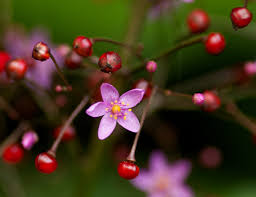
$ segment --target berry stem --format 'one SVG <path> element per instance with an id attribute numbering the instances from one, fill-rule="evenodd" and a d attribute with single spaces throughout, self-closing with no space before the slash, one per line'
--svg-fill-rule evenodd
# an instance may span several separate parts
<path id="1" fill-rule="evenodd" d="M 80 103 L 75 109 L 65 123 L 63 127 L 62 127 L 58 136 L 54 142 L 51 148 L 48 152 L 50 154 L 54 156 L 56 155 L 56 151 L 66 130 L 71 124 L 76 116 L 77 116 L 87 103 L 89 99 L 90 98 L 86 95 L 81 101 Z"/>
<path id="2" fill-rule="evenodd" d="M 152 58 L 150 58 L 150 60 L 157 61 L 176 52 L 180 50 L 181 49 L 191 46 L 195 44 L 200 43 L 205 40 L 205 35 L 201 35 L 201 36 L 189 39 L 181 42 L 175 46 L 162 52 L 158 55 Z M 143 62 L 132 71 L 131 74 L 135 73 L 144 69 L 145 67 L 145 62 Z"/>
<path id="3" fill-rule="evenodd" d="M 17 111 L 10 105 L 9 104 L 1 95 L 0 98 L 0 109 L 3 109 L 9 116 L 10 117 L 15 120 L 17 120 L 19 117 L 19 115 Z"/>
<path id="4" fill-rule="evenodd" d="M 18 126 L 12 133 L 12 134 L 8 136 L 0 146 L 0 154 L 1 156 L 3 152 L 6 147 L 11 144 L 16 142 L 18 138 L 22 135 L 24 131 L 30 128 L 30 126 L 28 122 L 22 121 Z"/>
<path id="5" fill-rule="evenodd" d="M 167 89 L 159 89 L 161 92 L 162 93 L 166 96 L 175 96 L 184 97 L 192 99 L 192 95 L 178 92 L 175 92 L 171 90 Z"/>
<path id="6" fill-rule="evenodd" d="M 149 99 L 148 102 L 143 110 L 143 111 L 140 122 L 140 128 L 136 135 L 130 152 L 127 158 L 126 159 L 130 161 L 134 162 L 136 161 L 135 157 L 135 153 L 138 142 L 139 137 L 145 120 L 146 116 L 150 106 L 152 103 L 153 98 L 157 90 L 157 89 L 156 85 L 153 89 Z"/>
<path id="7" fill-rule="evenodd" d="M 51 52 L 50 53 L 50 57 L 54 64 L 56 68 L 58 74 L 61 78 L 65 84 L 67 88 L 71 87 L 71 86 L 66 79 L 61 70 L 56 60 Z"/>
<path id="8" fill-rule="evenodd" d="M 256 124 L 251 120 L 243 113 L 242 113 L 234 102 L 231 101 L 227 103 L 226 108 L 226 112 L 233 116 L 234 119 L 239 123 L 246 128 L 254 135 L 256 135 Z"/>
<path id="9" fill-rule="evenodd" d="M 247 8 L 248 4 L 248 0 L 244 0 L 244 7 Z"/>
<path id="10" fill-rule="evenodd" d="M 133 46 L 125 43 L 121 42 L 106 38 L 93 38 L 92 41 L 93 43 L 98 42 L 104 42 L 111 43 L 115 45 L 118 45 L 122 47 L 126 48 L 135 54 L 138 58 L 142 58 L 140 48 L 140 46 L 136 47 Z"/>

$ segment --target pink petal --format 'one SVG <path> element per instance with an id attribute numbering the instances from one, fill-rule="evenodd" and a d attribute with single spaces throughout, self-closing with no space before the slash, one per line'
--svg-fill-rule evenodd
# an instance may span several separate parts
<path id="1" fill-rule="evenodd" d="M 118 117 L 117 122 L 123 127 L 128 130 L 132 132 L 136 132 L 135 133 L 139 131 L 140 127 L 140 125 L 139 121 L 136 116 L 133 112 L 128 111 L 125 113 L 127 113 L 125 121 L 123 117 Z"/>
<path id="2" fill-rule="evenodd" d="M 151 171 L 158 174 L 159 173 L 162 171 L 166 171 L 167 170 L 168 172 L 169 166 L 168 161 L 164 154 L 162 152 L 158 151 L 153 151 L 151 155 L 149 161 L 149 167 L 150 171 Z"/>
<path id="3" fill-rule="evenodd" d="M 194 197 L 194 194 L 190 187 L 187 186 L 183 184 L 181 185 L 174 185 L 171 187 L 169 187 L 169 189 L 168 194 L 166 194 L 167 196 L 178 197 Z"/>
<path id="4" fill-rule="evenodd" d="M 172 177 L 173 181 L 179 182 L 180 183 L 184 182 L 184 181 L 188 176 L 191 170 L 191 163 L 189 161 L 185 160 L 180 160 L 182 161 L 178 161 L 171 166 L 170 169 L 170 176 Z"/>
<path id="5" fill-rule="evenodd" d="M 101 140 L 103 140 L 112 134 L 113 131 L 116 126 L 116 120 L 112 117 L 111 119 L 110 114 L 111 113 L 106 113 L 101 120 L 98 130 L 98 138 Z"/>
<path id="6" fill-rule="evenodd" d="M 139 174 L 138 177 L 137 177 L 133 180 L 131 182 L 135 187 L 145 192 L 147 192 L 151 190 L 151 189 L 154 185 L 155 181 L 152 177 L 150 173 L 142 169 Z"/>
<path id="7" fill-rule="evenodd" d="M 103 83 L 100 88 L 101 90 L 101 95 L 104 102 L 108 103 L 112 102 L 116 100 L 118 100 L 119 96 L 119 94 L 115 87 L 110 84 L 106 83 Z"/>
<path id="8" fill-rule="evenodd" d="M 121 108 L 131 108 L 135 106 L 140 102 L 141 102 L 142 99 L 144 95 L 145 91 L 141 89 L 133 89 L 129 91 L 128 91 L 122 95 L 120 96 L 119 100 L 120 102 L 124 102 L 125 106 L 126 104 L 127 106 Z"/>
<path id="9" fill-rule="evenodd" d="M 87 114 L 92 117 L 96 117 L 103 116 L 106 112 L 107 105 L 103 102 L 98 102 L 94 104 L 89 107 L 86 111 Z"/>

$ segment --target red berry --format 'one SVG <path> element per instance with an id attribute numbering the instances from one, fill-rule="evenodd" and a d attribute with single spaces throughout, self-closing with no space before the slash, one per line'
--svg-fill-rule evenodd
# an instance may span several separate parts
<path id="1" fill-rule="evenodd" d="M 145 92 L 144 97 L 142 98 L 146 98 L 150 97 L 152 90 L 153 87 L 151 83 L 144 79 L 139 79 L 141 80 L 136 81 L 134 85 L 133 84 L 133 88 L 143 89 Z"/>
<path id="2" fill-rule="evenodd" d="M 36 44 L 35 45 L 32 52 L 32 57 L 37 60 L 42 61 L 44 61 L 50 58 L 50 50 L 48 46 L 46 46 L 48 45 L 42 42 L 39 42 Z"/>
<path id="3" fill-rule="evenodd" d="M 49 174 L 55 171 L 58 165 L 56 159 L 50 154 L 45 152 L 40 154 L 36 157 L 35 161 L 35 165 L 38 171 L 41 171 L 39 172 Z"/>
<path id="4" fill-rule="evenodd" d="M 78 55 L 78 54 L 73 51 L 67 55 L 65 59 L 65 63 L 68 68 L 71 69 L 75 69 L 79 68 L 82 62 L 82 57 Z"/>
<path id="5" fill-rule="evenodd" d="M 28 67 L 26 62 L 24 61 L 26 60 L 20 59 L 16 59 L 9 61 L 6 65 L 6 70 L 5 68 L 8 77 L 12 79 L 17 80 L 23 79 Z"/>
<path id="6" fill-rule="evenodd" d="M 223 35 L 219 33 L 210 33 L 206 39 L 205 44 L 206 51 L 211 54 L 216 55 L 217 55 L 223 51 L 226 45 L 225 39 Z"/>
<path id="7" fill-rule="evenodd" d="M 206 91 L 203 93 L 204 97 L 204 103 L 202 107 L 204 111 L 211 112 L 212 112 L 218 109 L 221 105 L 221 101 L 219 97 L 217 96 L 215 92 L 211 91 Z"/>
<path id="8" fill-rule="evenodd" d="M 75 136 L 76 135 L 75 130 L 73 127 L 68 127 L 65 131 L 63 137 L 62 136 L 62 141 L 68 141 L 72 140 Z M 62 127 L 60 127 L 62 126 L 58 127 L 54 130 L 53 135 L 55 139 L 59 136 L 60 132 Z"/>
<path id="9" fill-rule="evenodd" d="M 6 63 L 11 59 L 10 55 L 7 53 L 3 51 L 0 51 L 0 73 L 4 71 Z"/>
<path id="10" fill-rule="evenodd" d="M 210 24 L 210 19 L 207 13 L 204 11 L 200 9 L 196 9 L 190 13 L 187 18 L 187 24 L 191 33 L 200 33 L 206 31 Z"/>
<path id="11" fill-rule="evenodd" d="M 232 22 L 234 26 L 234 27 L 238 28 L 242 28 L 245 27 L 251 22 L 252 18 L 252 14 L 247 8 L 243 7 L 238 7 L 233 9 L 232 10 L 231 15 L 230 15 Z"/>
<path id="12" fill-rule="evenodd" d="M 86 57 L 91 56 L 92 54 L 92 43 L 90 39 L 86 37 L 82 36 L 77 36 L 79 37 L 76 37 L 73 43 L 73 48 L 75 52 L 81 56 Z"/>
<path id="13" fill-rule="evenodd" d="M 24 156 L 24 152 L 23 148 L 19 145 L 18 144 L 14 144 L 9 146 L 3 151 L 3 153 L 2 157 L 5 162 L 13 164 L 20 162 L 23 158 Z"/>
<path id="14" fill-rule="evenodd" d="M 101 56 L 99 59 L 98 64 L 101 69 L 102 72 L 109 73 L 115 72 L 121 68 L 121 60 L 120 56 L 116 53 L 112 51 L 108 52 L 107 52 L 102 55 Z"/>
<path id="15" fill-rule="evenodd" d="M 119 163 L 118 168 L 118 172 L 119 176 L 125 179 L 129 179 L 127 180 L 133 179 L 137 177 L 139 173 L 139 168 L 138 166 L 133 163 L 135 162 L 127 161 L 123 161 Z"/>

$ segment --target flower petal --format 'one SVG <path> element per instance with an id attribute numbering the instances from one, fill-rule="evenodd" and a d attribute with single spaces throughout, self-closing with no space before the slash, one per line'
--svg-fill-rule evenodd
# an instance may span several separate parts
<path id="1" fill-rule="evenodd" d="M 106 83 L 103 83 L 100 88 L 101 90 L 101 95 L 104 102 L 108 103 L 112 102 L 116 100 L 118 100 L 119 96 L 119 94 L 115 87 L 110 84 Z"/>
<path id="2" fill-rule="evenodd" d="M 128 105 L 121 108 L 131 108 L 135 106 L 140 102 L 141 102 L 142 99 L 144 95 L 145 91 L 141 89 L 133 89 L 129 91 L 128 91 L 120 96 L 119 101 L 120 102 L 124 102 L 125 105 Z"/>
<path id="3" fill-rule="evenodd" d="M 112 117 L 111 119 L 110 114 L 111 113 L 106 113 L 101 120 L 98 130 L 98 138 L 101 140 L 103 140 L 112 134 L 113 131 L 116 126 L 116 120 Z"/>
<path id="4" fill-rule="evenodd" d="M 185 160 L 181 160 L 176 162 L 170 167 L 170 173 L 172 177 L 173 180 L 179 183 L 185 182 L 184 181 L 188 176 L 191 170 L 191 163 L 189 161 Z"/>
<path id="5" fill-rule="evenodd" d="M 136 132 L 135 133 L 139 131 L 140 127 L 140 125 L 139 121 L 136 116 L 133 112 L 127 111 L 126 119 L 124 121 L 124 117 L 118 117 L 117 122 L 123 127 L 128 130 L 132 132 Z"/>
<path id="6" fill-rule="evenodd" d="M 169 187 L 169 190 L 166 195 L 168 196 L 177 197 L 194 197 L 194 194 L 191 188 L 183 184 L 181 185 L 175 185 L 171 187 Z"/>
<path id="7" fill-rule="evenodd" d="M 146 171 L 142 169 L 139 174 L 138 177 L 137 177 L 130 182 L 137 188 L 145 192 L 149 192 L 154 185 L 155 181 L 152 177 L 150 173 L 151 172 Z"/>
<path id="8" fill-rule="evenodd" d="M 86 111 L 87 114 L 92 117 L 96 117 L 103 116 L 106 112 L 107 105 L 103 102 L 98 102 L 94 104 L 89 107 Z"/>
<path id="9" fill-rule="evenodd" d="M 169 166 L 168 161 L 164 154 L 162 152 L 158 151 L 153 151 L 151 155 L 149 161 L 149 168 L 151 172 L 152 170 L 152 172 L 157 174 L 161 172 L 162 171 L 166 172 L 167 170 L 168 172 Z"/>

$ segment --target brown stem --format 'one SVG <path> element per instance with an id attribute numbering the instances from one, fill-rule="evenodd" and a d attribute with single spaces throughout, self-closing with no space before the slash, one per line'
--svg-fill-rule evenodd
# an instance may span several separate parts
<path id="1" fill-rule="evenodd" d="M 126 48 L 135 54 L 138 58 L 142 58 L 141 53 L 141 51 L 139 50 L 141 46 L 137 47 L 135 47 L 126 43 L 120 42 L 106 38 L 92 38 L 92 41 L 95 42 L 106 42 L 111 43 L 115 45 L 118 45 L 122 47 Z"/>
<path id="2" fill-rule="evenodd" d="M 177 92 L 167 89 L 160 89 L 159 87 L 159 91 L 166 96 L 178 96 L 182 97 L 191 98 L 192 100 L 192 95 L 183 93 Z"/>
<path id="3" fill-rule="evenodd" d="M 48 152 L 54 156 L 56 155 L 56 151 L 66 130 L 71 124 L 76 116 L 77 116 L 87 103 L 89 99 L 90 98 L 86 95 L 82 100 L 78 106 L 77 106 L 68 119 L 65 123 L 64 125 L 61 129 L 60 133 L 57 138 L 54 142 L 51 148 Z"/>
<path id="4" fill-rule="evenodd" d="M 181 49 L 191 46 L 195 44 L 200 43 L 203 41 L 204 41 L 205 37 L 204 35 L 194 38 L 192 38 L 182 42 L 171 48 L 166 50 L 167 51 L 162 52 L 158 55 L 154 57 L 150 58 L 150 60 L 158 61 L 159 60 L 176 52 L 180 50 Z M 145 67 L 145 61 L 144 61 L 132 71 L 131 74 L 138 72 L 144 69 Z"/>
<path id="5" fill-rule="evenodd" d="M 18 138 L 22 135 L 24 131 L 30 128 L 30 125 L 26 122 L 24 121 L 20 123 L 17 128 L 13 131 L 11 135 L 8 136 L 0 146 L 0 154 L 1 156 L 3 152 L 6 147 L 11 144 L 16 142 Z"/>
<path id="6" fill-rule="evenodd" d="M 248 0 L 244 0 L 244 7 L 247 8 L 248 4 Z"/>
<path id="7" fill-rule="evenodd" d="M 71 86 L 66 79 L 61 70 L 56 60 L 50 51 L 50 57 L 54 64 L 57 70 L 58 75 L 59 75 L 65 84 L 67 88 L 71 87 Z"/>
<path id="8" fill-rule="evenodd" d="M 139 137 L 145 120 L 146 116 L 150 106 L 152 103 L 153 96 L 155 95 L 157 89 L 156 85 L 153 89 L 150 97 L 147 104 L 146 105 L 143 111 L 140 122 L 140 128 L 138 132 L 135 137 L 131 150 L 127 158 L 126 159 L 130 161 L 134 162 L 136 161 L 135 157 L 135 153 L 138 142 Z"/>
<path id="9" fill-rule="evenodd" d="M 239 123 L 246 128 L 254 135 L 256 135 L 256 124 L 251 120 L 244 114 L 242 113 L 234 102 L 230 101 L 231 102 L 227 103 L 226 108 L 226 112 L 233 116 L 234 119 Z"/>
<path id="10" fill-rule="evenodd" d="M 10 117 L 15 120 L 19 119 L 19 115 L 17 111 L 10 105 L 9 104 L 1 95 L 0 97 L 0 108 L 4 110 L 9 116 Z"/>

